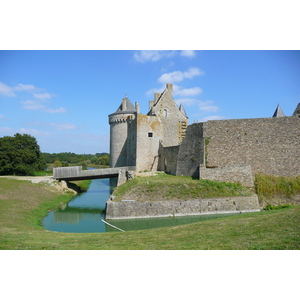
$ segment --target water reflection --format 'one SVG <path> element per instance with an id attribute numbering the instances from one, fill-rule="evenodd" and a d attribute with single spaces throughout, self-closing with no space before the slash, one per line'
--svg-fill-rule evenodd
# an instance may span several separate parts
<path id="1" fill-rule="evenodd" d="M 51 231 L 68 232 L 76 232 L 80 233 L 85 232 L 106 232 L 106 225 L 100 220 L 105 218 L 104 212 L 107 200 L 116 186 L 117 180 L 116 178 L 107 178 L 105 179 L 99 179 L 93 180 L 87 192 L 78 195 L 68 203 L 63 205 L 56 210 L 49 213 L 47 217 L 44 218 L 42 223 L 43 227 Z"/>

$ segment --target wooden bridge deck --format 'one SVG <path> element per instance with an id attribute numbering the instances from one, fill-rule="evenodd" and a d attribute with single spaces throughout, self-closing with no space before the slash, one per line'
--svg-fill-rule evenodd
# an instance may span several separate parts
<path id="1" fill-rule="evenodd" d="M 72 167 L 62 167 L 54 168 L 53 171 L 53 178 L 57 180 L 74 181 L 79 180 L 83 180 L 103 178 L 119 177 L 119 181 L 120 181 L 120 177 L 124 177 L 126 182 L 127 170 L 128 172 L 128 167 L 112 168 L 98 169 L 86 170 L 82 170 L 82 166 L 76 166 Z"/>

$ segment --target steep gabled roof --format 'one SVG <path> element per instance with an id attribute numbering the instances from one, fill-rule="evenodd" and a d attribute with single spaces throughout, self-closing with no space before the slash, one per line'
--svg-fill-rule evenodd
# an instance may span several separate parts
<path id="1" fill-rule="evenodd" d="M 169 105 L 175 106 L 173 107 L 179 110 L 185 118 L 188 118 L 184 108 L 181 103 L 179 107 L 178 107 L 173 97 L 173 85 L 169 83 L 165 85 L 167 86 L 166 87 L 165 89 L 161 94 L 157 93 L 156 93 L 154 97 L 155 99 L 154 101 L 150 101 L 150 109 L 147 115 L 156 115 L 157 109 L 159 110 L 161 108 L 159 108 L 162 101 L 168 101 Z"/>
<path id="2" fill-rule="evenodd" d="M 284 117 L 285 116 L 279 104 L 278 105 L 272 117 Z"/>

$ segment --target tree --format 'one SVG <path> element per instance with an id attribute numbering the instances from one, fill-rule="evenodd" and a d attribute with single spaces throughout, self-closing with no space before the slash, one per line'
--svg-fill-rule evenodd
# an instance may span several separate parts
<path id="1" fill-rule="evenodd" d="M 110 161 L 110 160 L 109 156 L 108 156 L 104 155 L 106 156 L 101 156 L 99 159 L 99 164 L 102 165 L 109 165 Z"/>
<path id="2" fill-rule="evenodd" d="M 34 171 L 39 171 L 43 170 L 47 167 L 41 155 L 40 147 L 37 143 L 36 139 L 32 136 L 27 134 L 22 134 L 16 133 L 13 137 L 7 136 L 0 138 L 0 175 L 32 175 Z"/>
<path id="3" fill-rule="evenodd" d="M 55 160 L 54 164 L 53 162 L 53 166 L 54 168 L 58 167 L 62 167 L 62 163 L 58 160 Z"/>

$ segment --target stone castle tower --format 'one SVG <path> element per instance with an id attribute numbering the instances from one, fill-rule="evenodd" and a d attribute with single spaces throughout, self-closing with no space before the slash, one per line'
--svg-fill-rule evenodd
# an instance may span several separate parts
<path id="1" fill-rule="evenodd" d="M 137 172 L 147 170 L 152 171 L 159 170 L 162 164 L 159 160 L 159 153 L 161 148 L 178 146 L 185 136 L 186 129 L 188 124 L 188 118 L 182 105 L 178 107 L 173 98 L 173 84 L 167 84 L 165 90 L 161 93 L 155 93 L 154 100 L 149 101 L 149 111 L 146 115 L 140 113 L 139 105 L 136 101 L 135 108 L 127 97 L 123 99 L 121 104 L 115 113 L 109 115 L 111 167 L 135 166 Z"/>

